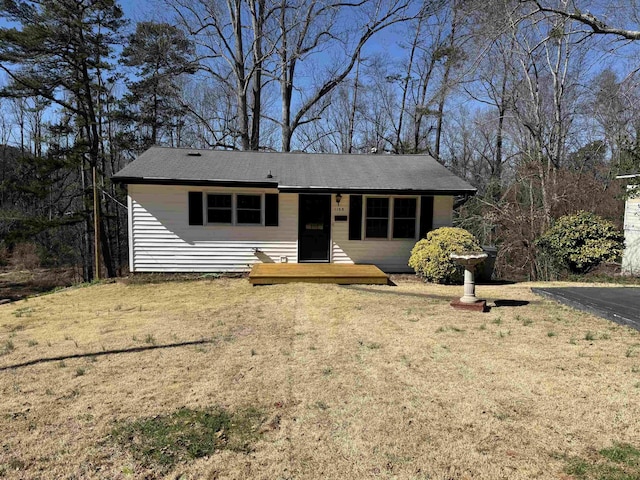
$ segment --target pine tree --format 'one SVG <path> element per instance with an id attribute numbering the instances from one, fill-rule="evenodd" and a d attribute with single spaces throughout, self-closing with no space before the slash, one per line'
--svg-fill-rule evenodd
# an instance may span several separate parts
<path id="1" fill-rule="evenodd" d="M 46 99 L 63 111 L 70 121 L 74 143 L 69 155 L 77 158 L 82 167 L 81 186 L 91 185 L 89 175 L 92 168 L 97 168 L 100 173 L 104 172 L 103 141 L 100 134 L 101 108 L 101 97 L 103 93 L 103 75 L 113 69 L 110 56 L 114 45 L 120 42 L 120 30 L 125 24 L 122 10 L 114 0 L 0 0 L 0 13 L 8 22 L 8 27 L 0 28 L 0 68 L 9 79 L 9 84 L 0 91 L 0 95 L 25 98 L 40 97 Z M 115 276 L 105 217 L 101 215 L 100 245 L 108 276 Z M 83 188 L 85 210 L 86 238 L 90 229 L 91 217 L 88 207 L 91 203 L 91 188 Z M 85 276 L 92 276 L 91 268 L 85 268 Z M 89 248 L 90 241 L 85 241 L 85 249 Z M 93 257 L 85 252 L 84 258 L 88 259 Z"/>
<path id="2" fill-rule="evenodd" d="M 124 110 L 132 121 L 144 132 L 141 144 L 142 149 L 162 142 L 163 130 L 179 128 L 176 120 L 184 117 L 186 111 L 180 100 L 181 87 L 179 83 L 180 74 L 194 73 L 197 66 L 194 60 L 194 46 L 180 29 L 165 23 L 141 22 L 136 25 L 136 32 L 129 37 L 128 42 L 122 52 L 123 64 L 136 69 L 136 81 L 127 81 L 129 92 L 124 98 Z"/>

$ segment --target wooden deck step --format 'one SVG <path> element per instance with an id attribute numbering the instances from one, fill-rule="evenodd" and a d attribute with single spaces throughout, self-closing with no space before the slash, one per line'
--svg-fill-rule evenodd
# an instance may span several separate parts
<path id="1" fill-rule="evenodd" d="M 301 282 L 312 283 L 357 284 L 388 284 L 388 276 L 377 267 L 373 265 L 360 265 L 320 263 L 287 264 L 273 263 L 262 263 L 254 265 L 249 275 L 249 281 L 254 285 L 262 285 Z"/>

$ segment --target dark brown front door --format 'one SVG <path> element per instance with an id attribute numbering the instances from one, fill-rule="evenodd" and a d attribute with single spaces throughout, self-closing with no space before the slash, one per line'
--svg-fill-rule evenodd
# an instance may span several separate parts
<path id="1" fill-rule="evenodd" d="M 299 246 L 298 262 L 330 262 L 330 257 L 331 211 L 331 195 L 321 195 L 299 194 Z"/>

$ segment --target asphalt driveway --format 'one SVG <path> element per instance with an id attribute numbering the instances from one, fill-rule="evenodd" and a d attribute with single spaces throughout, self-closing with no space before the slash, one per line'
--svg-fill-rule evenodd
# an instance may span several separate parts
<path id="1" fill-rule="evenodd" d="M 551 287 L 547 288 L 532 288 L 533 292 L 572 307 L 604 318 L 619 324 L 629 326 L 640 331 L 640 288 L 636 287 L 566 287 L 556 288 Z"/>

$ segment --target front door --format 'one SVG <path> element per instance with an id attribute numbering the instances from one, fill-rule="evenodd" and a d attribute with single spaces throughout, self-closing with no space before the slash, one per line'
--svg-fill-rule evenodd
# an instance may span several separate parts
<path id="1" fill-rule="evenodd" d="M 299 239 L 299 262 L 330 262 L 330 256 L 331 210 L 331 195 L 321 195 L 299 194 L 299 227 L 298 231 Z"/>

